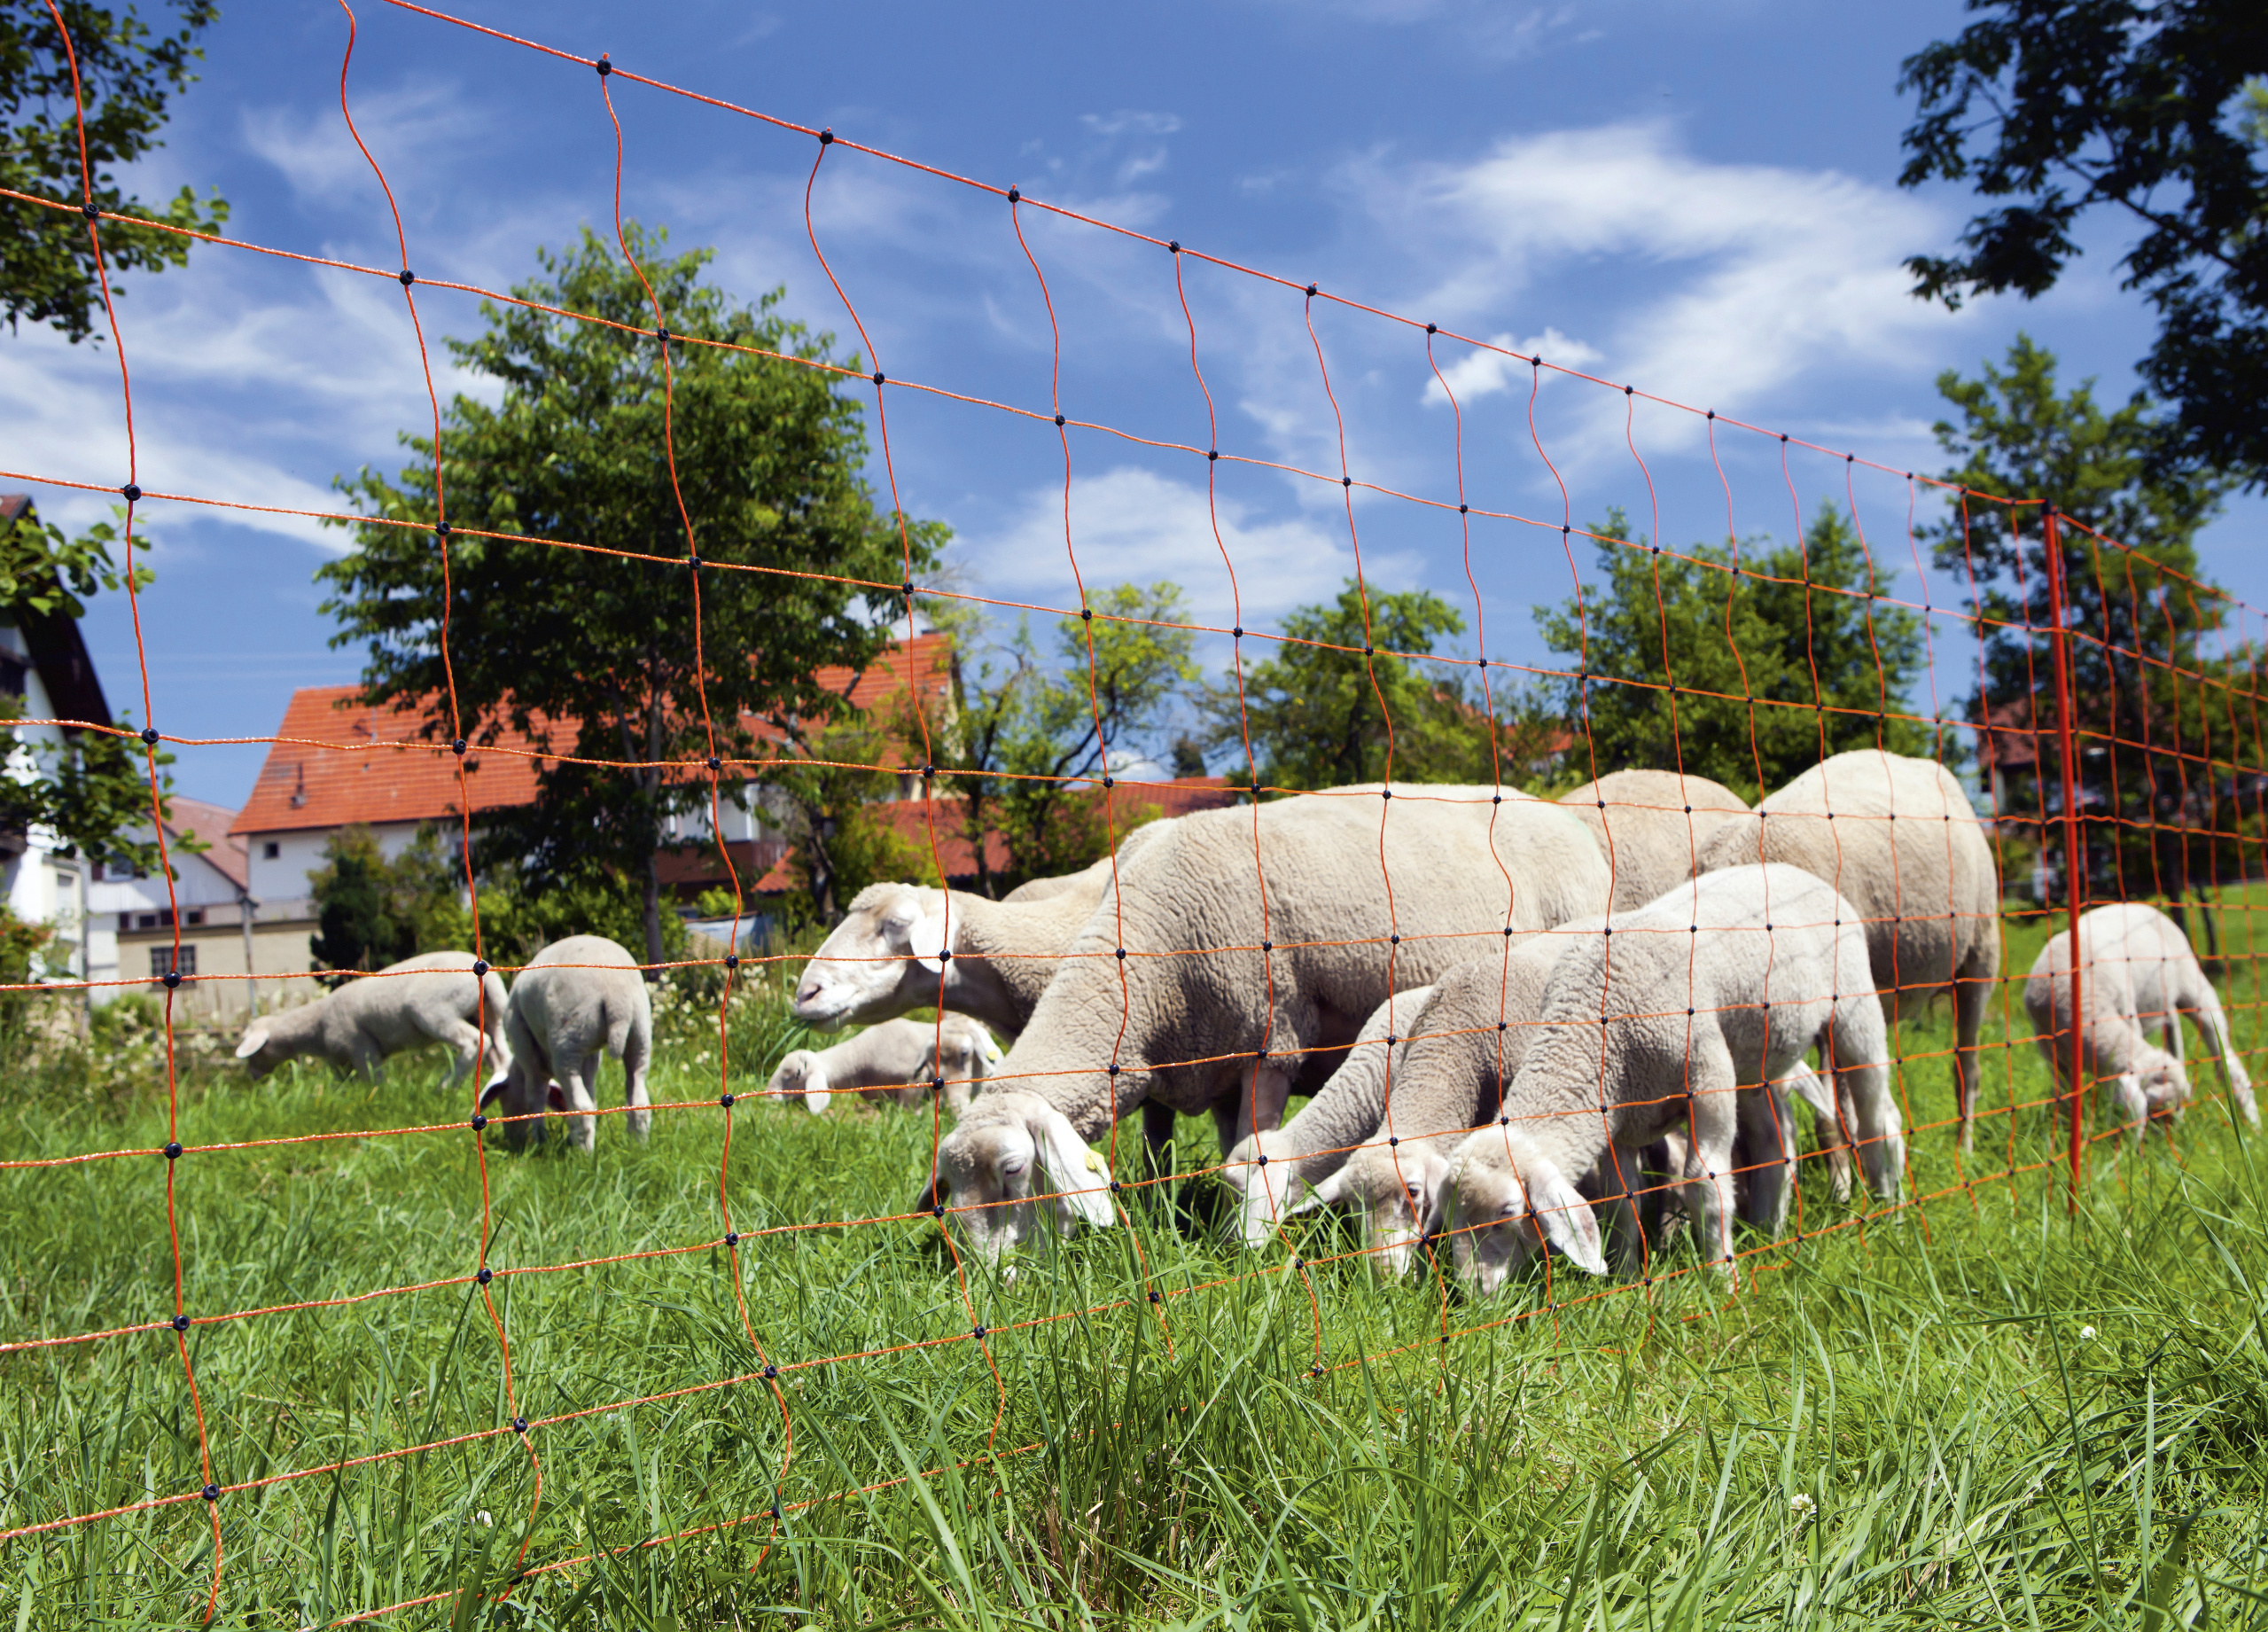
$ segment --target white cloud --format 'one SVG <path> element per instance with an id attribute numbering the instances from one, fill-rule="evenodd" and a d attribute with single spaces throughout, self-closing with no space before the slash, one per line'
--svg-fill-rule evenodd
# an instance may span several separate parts
<path id="1" fill-rule="evenodd" d="M 449 163 L 488 128 L 492 114 L 486 105 L 453 82 L 423 81 L 404 88 L 359 91 L 347 88 L 355 127 L 400 199 L 422 174 L 428 158 Z M 384 199 L 374 174 L 334 104 L 300 113 L 283 105 L 246 110 L 240 121 L 244 144 L 279 171 L 303 199 L 335 206 L 344 197 L 359 205 L 361 199 L 348 191 L 357 182 L 370 188 L 371 204 L 383 210 Z"/>
<path id="2" fill-rule="evenodd" d="M 1540 333 L 1516 341 L 1508 332 L 1491 336 L 1487 344 L 1500 349 L 1491 351 L 1477 350 L 1440 369 L 1441 379 L 1428 379 L 1423 398 L 1428 404 L 1446 404 L 1452 391 L 1461 403 L 1510 388 L 1516 379 L 1524 386 L 1531 371 L 1531 365 L 1505 352 L 1515 352 L 1570 369 L 1583 370 L 1602 360 L 1602 354 L 1586 343 L 1565 335 L 1554 326 Z M 1543 378 L 1547 385 L 1555 378 L 1547 371 Z"/>
<path id="3" fill-rule="evenodd" d="M 1182 121 L 1179 116 L 1169 113 L 1121 109 L 1109 115 L 1087 114 L 1081 116 L 1081 122 L 1098 136 L 1111 137 L 1130 133 L 1150 136 L 1169 135 L 1181 129 Z"/>
<path id="4" fill-rule="evenodd" d="M 1209 513 L 1205 490 L 1134 466 L 1119 466 L 1095 476 L 1074 477 L 1071 491 L 1070 540 L 1087 585 L 1171 579 L 1188 590 L 1196 621 L 1225 628 L 1241 615 L 1246 628 L 1269 628 L 1294 605 L 1325 598 L 1353 569 L 1353 557 L 1344 534 L 1301 515 L 1276 520 L 1257 516 L 1243 503 L 1222 496 Z M 1051 487 L 1027 492 L 1020 512 L 997 537 L 975 543 L 970 563 L 981 593 L 1005 593 L 1065 606 L 1077 604 L 1065 538 L 1063 489 Z M 1366 577 L 1390 589 L 1405 587 L 1416 581 L 1416 560 L 1402 553 L 1365 551 Z M 1235 568 L 1235 596 L 1222 551 Z"/>

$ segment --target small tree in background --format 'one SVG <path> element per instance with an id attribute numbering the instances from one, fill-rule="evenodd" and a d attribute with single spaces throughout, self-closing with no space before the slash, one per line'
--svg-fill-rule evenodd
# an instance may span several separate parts
<path id="1" fill-rule="evenodd" d="M 1987 363 L 1974 380 L 1947 370 L 1937 384 L 1960 417 L 1933 427 L 1954 465 L 1943 480 L 2009 498 L 2051 501 L 2066 516 L 2133 549 L 2107 550 L 2074 526 L 2060 529 L 2062 586 L 2088 849 L 2105 891 L 2179 895 L 2241 868 L 2233 768 L 2259 763 L 2249 719 L 2233 730 L 2225 695 L 2175 669 L 2220 675 L 2224 666 L 2204 644 L 2225 623 L 2225 602 L 2200 590 L 2195 535 L 2218 511 L 2231 482 L 2155 461 L 2165 427 L 2142 393 L 2108 412 L 2093 400 L 2092 379 L 2060 391 L 2054 355 L 2019 334 L 1999 369 Z M 2049 632 L 2055 625 L 2038 508 L 2015 511 L 1971 500 L 1930 530 L 1937 566 L 1979 588 L 1982 687 L 1965 710 L 1981 723 L 1989 707 L 2012 708 L 2019 726 L 2038 732 L 2050 774 L 2001 778 L 1995 793 L 2006 816 L 2038 821 L 2061 806 L 2054 736 L 2060 722 Z"/>
<path id="2" fill-rule="evenodd" d="M 356 824 L 337 830 L 323 847 L 321 866 L 309 875 L 310 892 L 316 907 L 318 927 L 310 945 L 317 966 L 338 971 L 374 972 L 423 952 L 468 948 L 469 917 L 460 904 L 464 879 L 460 864 L 431 825 L 422 826 L 398 856 L 387 859 L 368 825 Z"/>
<path id="3" fill-rule="evenodd" d="M 1558 705 L 1578 738 L 1571 755 L 1586 777 L 1624 766 L 1680 769 L 1719 782 L 1753 801 L 1831 754 L 1869 746 L 1925 757 L 1936 752 L 1932 730 L 1908 718 L 1911 688 L 1921 672 L 1926 652 L 1919 615 L 1877 601 L 1872 566 L 1850 525 L 1832 504 L 1822 504 L 1800 545 L 1696 545 L 1684 556 L 1652 551 L 1617 510 L 1590 530 L 1615 542 L 1598 544 L 1598 582 L 1557 607 L 1537 607 L 1539 631 L 1570 676 L 1554 687 Z"/>
<path id="4" fill-rule="evenodd" d="M 533 890 L 604 891 L 617 878 L 640 891 L 645 962 L 663 962 L 666 948 L 657 855 L 671 813 L 707 805 L 710 788 L 685 762 L 761 758 L 744 716 L 766 719 L 799 741 L 839 717 L 846 700 L 817 682 L 822 666 L 867 668 L 889 644 L 896 591 L 847 588 L 843 577 L 892 585 L 932 562 L 946 530 L 878 512 L 866 480 L 862 410 L 830 373 L 763 353 L 826 361 L 832 342 L 774 314 L 781 290 L 746 305 L 702 281 L 712 251 L 667 255 L 665 235 L 630 226 L 625 237 L 652 286 L 670 347 L 667 383 L 645 286 L 615 246 L 588 231 L 570 253 L 537 252 L 545 275 L 515 287 L 523 299 L 624 324 L 613 329 L 526 308 L 483 307 L 486 332 L 449 345 L 458 362 L 501 383 L 496 407 L 460 394 L 445 410 L 443 477 L 452 525 L 522 536 L 453 540 L 448 601 L 436 539 L 436 478 L 430 440 L 404 434 L 417 459 L 391 481 L 368 470 L 340 485 L 370 516 L 417 526 L 359 525 L 354 553 L 321 569 L 345 644 L 366 644 L 365 695 L 421 709 L 427 738 L 448 740 L 452 681 L 468 739 L 490 742 L 506 724 L 549 753 L 596 764 L 545 763 L 534 802 L 487 817 L 475 855 L 485 870 L 508 867 Z M 698 628 L 681 491 L 702 564 Z"/>
<path id="5" fill-rule="evenodd" d="M 1538 734 L 1519 695 L 1502 683 L 1492 687 L 1493 712 L 1465 669 L 1391 654 L 1434 652 L 1443 639 L 1463 634 L 1466 621 L 1447 601 L 1430 591 L 1369 592 L 1367 635 L 1361 591 L 1351 578 L 1333 603 L 1297 607 L 1282 622 L 1286 640 L 1245 668 L 1242 705 L 1233 674 L 1206 692 L 1207 750 L 1228 754 L 1233 783 L 1248 780 L 1244 745 L 1249 737 L 1261 785 L 1305 791 L 1377 780 L 1387 775 L 1391 719 L 1391 774 L 1397 781 L 1493 784 L 1500 757 L 1507 782 L 1524 779 Z M 1495 746 L 1492 748 L 1491 712 L 1495 715 Z"/>
<path id="6" fill-rule="evenodd" d="M 133 163 L 158 148 L 170 98 L 193 81 L 190 65 L 203 56 L 192 41 L 219 16 L 214 0 L 175 0 L 178 31 L 155 35 L 130 6 L 121 12 L 85 0 L 59 0 L 85 105 L 85 154 L 95 169 L 91 192 L 99 209 L 197 231 L 216 233 L 228 219 L 228 205 L 216 193 L 202 205 L 186 185 L 160 215 L 122 192 L 106 167 Z M 79 203 L 83 197 L 78 115 L 70 56 L 45 0 L 0 0 L 0 188 Z M 75 342 L 95 332 L 102 301 L 89 225 L 78 214 L 0 198 L 0 299 L 12 331 L 21 319 L 51 324 Z M 121 270 L 154 270 L 185 264 L 191 240 L 172 232 L 113 221 L 101 225 L 102 251 L 114 279 Z"/>

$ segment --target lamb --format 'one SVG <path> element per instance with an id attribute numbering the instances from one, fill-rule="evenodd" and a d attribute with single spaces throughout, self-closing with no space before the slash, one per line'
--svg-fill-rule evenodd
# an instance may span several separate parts
<path id="1" fill-rule="evenodd" d="M 2249 1124 L 2257 1125 L 2258 1113 L 2250 1081 L 2233 1042 L 2219 1001 L 2181 929 L 2167 915 L 2144 903 L 2108 904 L 2085 913 L 2078 922 L 2083 965 L 2081 1000 L 2086 1013 L 2083 1063 L 2089 1075 L 2111 1075 L 2117 1101 L 2128 1114 L 2138 1140 L 2149 1116 L 2178 1109 L 2190 1097 L 2179 1017 L 2186 1013 L 2215 1051 L 2226 1085 Z M 2038 1045 L 2068 1092 L 2072 1036 L 2071 931 L 2055 934 L 2040 951 L 2027 980 L 2023 1001 Z M 2147 1040 L 2152 1029 L 2160 1035 L 2163 1048 Z"/>
<path id="2" fill-rule="evenodd" d="M 1460 1277 L 1477 1294 L 1492 1295 L 1541 1238 L 1590 1274 L 1607 1273 L 1597 1224 L 1574 1180 L 1602 1164 L 1617 1177 L 1631 1153 L 1687 1124 L 1683 1175 L 1703 1253 L 1729 1276 L 1735 1129 L 1749 1137 L 1750 1218 L 1776 1233 L 1789 1207 L 1795 1159 L 1792 1125 L 1772 1084 L 1794 1075 L 1805 1052 L 1823 1040 L 1862 1168 L 1877 1197 L 1896 1196 L 1904 1167 L 1903 1125 L 1888 1084 L 1886 1028 L 1856 907 L 1808 871 L 1775 863 L 1708 873 L 1570 947 L 1555 967 L 1545 992 L 1543 1019 L 1496 1125 L 1474 1134 L 1458 1149 L 1442 1194 L 1443 1217 Z"/>
<path id="3" fill-rule="evenodd" d="M 628 1131 L 644 1140 L 651 1124 L 646 1079 L 651 1053 L 651 1021 L 649 994 L 635 959 L 620 944 L 599 935 L 570 936 L 542 949 L 512 983 L 505 1033 L 513 1054 L 508 1071 L 490 1082 L 481 1098 L 483 1107 L 501 1100 L 504 1116 L 518 1119 L 506 1123 L 507 1138 L 515 1147 L 543 1137 L 549 1084 L 556 1081 L 569 1117 L 568 1137 L 582 1151 L 595 1148 L 595 1091 L 601 1049 L 620 1059 L 625 1068 Z"/>
<path id="4" fill-rule="evenodd" d="M 374 1085 L 384 1081 L 384 1059 L 392 1054 L 438 1042 L 454 1054 L 449 1081 L 453 1086 L 479 1066 L 503 1071 L 510 1061 L 504 1037 L 506 992 L 502 978 L 465 951 L 425 953 L 389 966 L 374 977 L 353 977 L 323 997 L 258 1018 L 234 1050 L 256 1081 L 288 1059 L 305 1055 L 320 1055 L 339 1074 L 361 1071 Z"/>
<path id="5" fill-rule="evenodd" d="M 907 1106 L 926 1102 L 935 1078 L 943 1077 L 945 1105 L 957 1114 L 963 1113 L 1001 1050 L 983 1027 L 964 1016 L 947 1013 L 939 1023 L 893 1018 L 823 1050 L 799 1050 L 787 1054 L 773 1074 L 765 1091 L 782 1099 L 799 1096 L 814 1113 L 825 1113 L 831 1092 L 856 1091 L 870 1100 L 891 1100 Z"/>
<path id="6" fill-rule="evenodd" d="M 994 1079 L 1020 1079 L 1007 1098 L 992 1085 L 941 1145 L 924 1209 L 953 1197 L 955 1225 L 979 1256 L 994 1257 L 1029 1234 L 1038 1214 L 1008 1180 L 1012 1159 L 1036 1162 L 1058 1191 L 1081 1182 L 1085 1145 L 1137 1105 L 1213 1115 L 1223 1150 L 1279 1122 L 1287 1095 L 1308 1066 L 1316 1082 L 1388 994 L 1425 985 L 1484 946 L 1604 910 L 1611 889 L 1605 862 L 1578 818 L 1554 804 L 1487 790 L 1396 785 L 1187 815 L 1120 863 L 1118 892 L 1097 905 Z M 1107 1224 L 1110 1210 L 1073 1202 L 1068 1214 Z"/>
<path id="7" fill-rule="evenodd" d="M 1874 980 L 1890 1022 L 1919 1011 L 1939 993 L 1951 993 L 1956 1024 L 1954 1076 L 1961 1149 L 1973 1149 L 1979 1034 L 2000 966 L 1998 872 L 1989 844 L 1959 783 L 1936 762 L 1863 749 L 1832 756 L 1764 800 L 1752 812 L 1726 819 L 1701 849 L 1697 873 L 1760 863 L 1793 863 L 1826 880 L 1858 908 L 1864 922 Z"/>
<path id="8" fill-rule="evenodd" d="M 1106 856 L 1076 873 L 1034 878 L 1011 890 L 1001 899 L 1007 904 L 1054 899 L 1065 894 L 1084 893 L 1091 904 L 1109 885 L 1111 873 L 1111 858 Z"/>
<path id="9" fill-rule="evenodd" d="M 1693 875 L 1702 846 L 1729 817 L 1748 811 L 1749 806 L 1727 788 L 1702 777 L 1665 770 L 1632 769 L 1613 772 L 1559 798 L 1584 821 L 1607 856 L 1615 879 L 1613 910 L 1626 911 L 1649 902 Z"/>

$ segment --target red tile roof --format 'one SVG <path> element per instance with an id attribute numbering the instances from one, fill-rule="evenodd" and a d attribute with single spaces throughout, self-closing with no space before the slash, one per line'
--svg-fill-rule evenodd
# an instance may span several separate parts
<path id="1" fill-rule="evenodd" d="M 459 815 L 458 769 L 447 746 L 419 736 L 425 714 L 421 705 L 372 706 L 362 701 L 359 686 L 302 688 L 293 693 L 252 795 L 228 831 L 239 835 L 372 824 L 448 820 Z M 951 695 L 951 637 L 931 633 L 892 646 L 864 672 L 832 667 L 817 670 L 818 683 L 870 710 L 916 678 L 925 697 L 937 701 Z M 494 746 L 473 749 L 466 757 L 466 792 L 473 813 L 533 802 L 539 763 L 526 736 L 502 729 Z M 782 733 L 769 724 L 744 715 L 742 723 L 760 741 L 778 741 Z"/>
<path id="2" fill-rule="evenodd" d="M 180 795 L 168 795 L 169 834 L 193 837 L 210 847 L 199 854 L 241 891 L 248 882 L 248 841 L 241 836 L 231 836 L 230 830 L 237 812 L 229 808 Z"/>

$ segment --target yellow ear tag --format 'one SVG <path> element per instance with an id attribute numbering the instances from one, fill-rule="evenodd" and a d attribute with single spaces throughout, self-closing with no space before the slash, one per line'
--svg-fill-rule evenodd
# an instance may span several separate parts
<path id="1" fill-rule="evenodd" d="M 1090 1146 L 1086 1153 L 1086 1165 L 1090 1171 L 1099 1174 L 1107 1174 L 1108 1170 L 1107 1161 L 1102 1153 Z"/>

